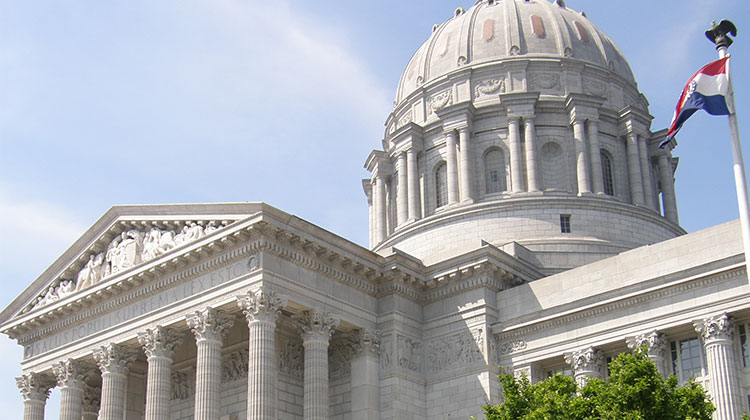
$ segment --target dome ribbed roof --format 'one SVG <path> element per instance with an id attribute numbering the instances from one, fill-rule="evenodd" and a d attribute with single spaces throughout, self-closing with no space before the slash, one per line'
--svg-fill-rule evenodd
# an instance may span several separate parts
<path id="1" fill-rule="evenodd" d="M 436 25 L 430 37 L 414 54 L 401 78 L 396 95 L 396 104 L 398 104 L 423 85 L 466 66 L 522 57 L 563 57 L 581 61 L 598 66 L 635 83 L 632 71 L 617 46 L 583 14 L 567 8 L 563 0 L 556 0 L 552 3 L 546 0 L 481 0 L 468 10 L 456 9 L 453 17 L 441 25 Z"/>

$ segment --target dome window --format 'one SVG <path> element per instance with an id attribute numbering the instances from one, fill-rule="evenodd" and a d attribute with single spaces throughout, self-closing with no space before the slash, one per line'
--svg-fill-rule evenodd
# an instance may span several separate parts
<path id="1" fill-rule="evenodd" d="M 495 21 L 492 19 L 488 19 L 484 21 L 483 26 L 483 38 L 485 41 L 489 41 L 493 39 L 494 37 L 494 25 Z"/>
<path id="2" fill-rule="evenodd" d="M 498 149 L 494 149 L 485 154 L 484 158 L 485 178 L 485 193 L 490 194 L 502 192 L 507 190 L 507 184 L 505 166 L 505 156 L 502 150 Z"/>
<path id="3" fill-rule="evenodd" d="M 447 174 L 447 166 L 445 162 L 441 162 L 437 168 L 435 174 L 436 196 L 436 207 L 438 208 L 448 204 Z"/>
<path id="4" fill-rule="evenodd" d="M 545 31 L 543 21 L 541 17 L 537 15 L 532 15 L 531 18 L 532 28 L 535 35 L 539 38 L 543 38 L 545 35 Z"/>
<path id="5" fill-rule="evenodd" d="M 580 40 L 584 43 L 588 43 L 590 39 L 589 35 L 587 31 L 583 26 L 581 23 L 576 21 L 575 24 L 577 30 L 579 35 Z"/>
<path id="6" fill-rule="evenodd" d="M 603 181 L 604 193 L 611 196 L 614 196 L 614 185 L 613 174 L 612 161 L 608 153 L 604 151 L 601 151 L 601 160 Z"/>

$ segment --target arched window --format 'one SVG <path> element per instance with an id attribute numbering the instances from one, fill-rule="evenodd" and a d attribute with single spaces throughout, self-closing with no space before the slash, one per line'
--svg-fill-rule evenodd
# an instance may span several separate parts
<path id="1" fill-rule="evenodd" d="M 605 194 L 612 196 L 614 196 L 614 185 L 613 174 L 612 161 L 608 153 L 601 151 L 601 158 L 603 185 Z"/>
<path id="2" fill-rule="evenodd" d="M 507 190 L 505 164 L 505 157 L 503 151 L 499 149 L 494 149 L 485 154 L 484 158 L 485 178 L 485 193 L 490 194 L 505 191 Z"/>
<path id="3" fill-rule="evenodd" d="M 436 196 L 436 207 L 442 207 L 448 203 L 447 176 L 447 166 L 445 162 L 442 162 L 437 168 L 435 174 Z"/>

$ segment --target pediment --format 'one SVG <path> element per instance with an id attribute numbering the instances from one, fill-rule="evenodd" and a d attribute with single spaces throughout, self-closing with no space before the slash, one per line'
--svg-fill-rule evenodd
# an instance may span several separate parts
<path id="1" fill-rule="evenodd" d="M 73 294 L 84 294 L 86 290 L 112 277 L 170 253 L 179 253 L 179 249 L 208 236 L 216 234 L 238 220 L 244 219 L 261 211 L 263 206 L 259 203 L 233 203 L 229 204 L 194 204 L 127 206 L 113 206 L 11 304 L 0 316 L 0 323 L 30 312 L 39 310 Z"/>

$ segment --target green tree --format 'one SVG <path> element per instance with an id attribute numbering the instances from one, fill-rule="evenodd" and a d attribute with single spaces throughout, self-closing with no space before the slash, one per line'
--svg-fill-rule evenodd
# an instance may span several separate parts
<path id="1" fill-rule="evenodd" d="M 611 374 L 607 381 L 592 378 L 584 387 L 579 387 L 572 377 L 557 375 L 535 384 L 530 384 L 526 377 L 518 379 L 509 373 L 498 376 L 503 390 L 504 401 L 501 405 L 486 405 L 483 410 L 487 420 L 596 420 L 711 420 L 714 407 L 703 388 L 691 380 L 681 387 L 673 374 L 665 381 L 656 368 L 642 350 L 634 354 L 622 353 L 609 366 Z"/>

